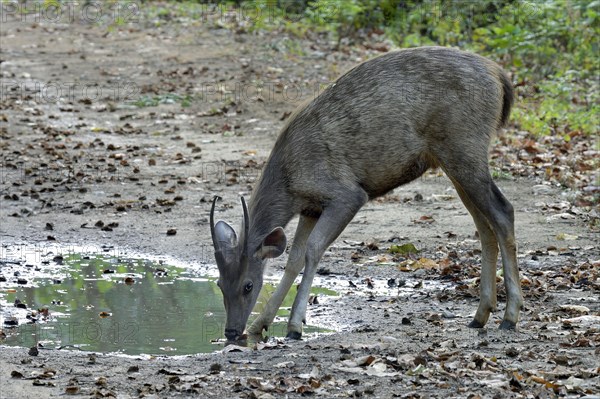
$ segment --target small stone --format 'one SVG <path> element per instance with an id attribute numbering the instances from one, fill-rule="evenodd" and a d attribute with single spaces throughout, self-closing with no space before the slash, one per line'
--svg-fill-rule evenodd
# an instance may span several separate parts
<path id="1" fill-rule="evenodd" d="M 442 313 L 442 317 L 448 319 L 453 319 L 457 317 L 456 315 L 451 312 L 447 311 L 443 311 Z"/>
<path id="2" fill-rule="evenodd" d="M 65 393 L 68 395 L 76 395 L 79 393 L 80 389 L 78 386 L 74 385 L 70 385 L 65 388 Z"/>
<path id="3" fill-rule="evenodd" d="M 532 189 L 533 189 L 533 193 L 536 195 L 549 195 L 553 193 L 553 190 L 551 186 L 547 185 L 534 185 Z"/>
<path id="4" fill-rule="evenodd" d="M 20 299 L 16 298 L 18 299 L 15 299 L 14 304 L 15 307 L 23 309 L 27 309 L 27 308 L 26 304 L 22 303 Z"/>
<path id="5" fill-rule="evenodd" d="M 514 347 L 508 347 L 505 352 L 507 356 L 512 357 L 517 357 L 519 353 L 519 351 Z"/>
<path id="6" fill-rule="evenodd" d="M 134 365 L 134 366 L 129 367 L 127 371 L 127 373 L 132 373 L 139 372 L 139 366 Z"/>
<path id="7" fill-rule="evenodd" d="M 23 378 L 23 374 L 21 372 L 14 370 L 12 371 L 11 372 L 11 378 L 19 379 Z"/>

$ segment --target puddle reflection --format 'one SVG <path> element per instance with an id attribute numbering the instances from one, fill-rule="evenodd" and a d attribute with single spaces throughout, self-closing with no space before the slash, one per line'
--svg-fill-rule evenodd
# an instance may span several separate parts
<path id="1" fill-rule="evenodd" d="M 222 348 L 212 342 L 223 338 L 225 315 L 220 291 L 213 278 L 200 275 L 192 268 L 175 266 L 145 259 L 126 259 L 99 254 L 63 253 L 60 257 L 50 254 L 35 263 L 28 262 L 28 267 L 4 262 L 0 273 L 8 280 L 0 283 L 0 319 L 7 337 L 0 343 L 5 345 L 31 347 L 38 343 L 51 348 L 72 346 L 83 350 L 101 352 L 114 352 L 132 355 L 146 354 L 181 355 L 214 351 Z M 284 322 L 274 323 L 268 335 L 285 336 L 286 326 Z M 282 307 L 281 316 L 292 305 L 293 297 L 289 295 Z M 328 331 L 310 326 L 305 329 L 308 334 Z M 13 306 L 17 298 L 27 309 Z M 16 272 L 27 284 L 17 284 Z M 316 289 L 321 294 L 336 294 L 332 292 Z M 273 291 L 273 286 L 265 285 L 265 291 Z M 12 327 L 8 324 L 19 322 L 18 326 Z M 269 297 L 267 292 L 260 297 Z"/>

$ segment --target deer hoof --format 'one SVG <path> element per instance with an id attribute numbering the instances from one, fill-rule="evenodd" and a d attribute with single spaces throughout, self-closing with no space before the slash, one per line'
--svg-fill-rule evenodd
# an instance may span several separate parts
<path id="1" fill-rule="evenodd" d="M 294 340 L 300 340 L 302 336 L 302 333 L 293 331 L 291 331 L 287 333 L 286 338 Z"/>
<path id="2" fill-rule="evenodd" d="M 261 333 L 252 333 L 248 332 L 248 339 L 252 342 L 262 342 L 264 339 Z"/>
<path id="3" fill-rule="evenodd" d="M 516 330 L 516 323 L 507 320 L 503 320 L 499 327 L 500 330 Z"/>
<path id="4" fill-rule="evenodd" d="M 260 335 L 262 336 L 262 332 L 268 330 L 268 325 L 264 324 L 261 325 L 259 322 L 259 324 L 253 323 L 248 329 L 248 334 L 253 336 Z"/>
<path id="5" fill-rule="evenodd" d="M 468 325 L 469 328 L 475 328 L 480 329 L 484 327 L 484 324 L 483 324 L 478 321 L 474 319 Z"/>

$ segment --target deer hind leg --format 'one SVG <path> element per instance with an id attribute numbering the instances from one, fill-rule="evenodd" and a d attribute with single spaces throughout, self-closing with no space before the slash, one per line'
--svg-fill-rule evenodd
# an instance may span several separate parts
<path id="1" fill-rule="evenodd" d="M 255 339 L 262 337 L 262 332 L 268 329 L 275 317 L 277 312 L 299 273 L 304 267 L 307 240 L 315 225 L 318 219 L 310 216 L 300 215 L 294 239 L 286 265 L 284 274 L 275 292 L 268 301 L 266 306 L 260 315 L 254 321 L 248 330 L 249 335 Z"/>
<path id="2" fill-rule="evenodd" d="M 520 311 L 523 305 L 523 299 L 516 252 L 516 243 L 514 231 L 514 209 L 495 184 L 491 182 L 492 197 L 496 208 L 500 209 L 504 218 L 506 230 L 502 240 L 500 240 L 500 247 L 503 259 L 504 279 L 507 298 L 507 304 L 503 320 L 500 326 L 501 329 L 515 329 L 518 321 Z"/>
<path id="3" fill-rule="evenodd" d="M 506 199 L 492 180 L 487 166 L 487 149 L 481 148 L 480 154 L 461 151 L 459 155 L 452 157 L 452 152 L 447 149 L 441 160 L 441 165 L 455 185 L 465 204 L 473 216 L 482 240 L 482 260 L 483 265 L 481 283 L 481 304 L 470 327 L 482 327 L 487 320 L 489 313 L 495 304 L 495 250 L 493 246 L 493 235 L 499 245 L 502 261 L 507 298 L 507 304 L 503 320 L 500 329 L 514 329 L 518 321 L 519 313 L 523 303 L 516 253 L 516 246 L 514 230 L 514 211 L 512 206 Z"/>
<path id="4" fill-rule="evenodd" d="M 458 182 L 453 181 L 455 187 L 463 203 L 472 216 L 479 234 L 481 243 L 482 251 L 480 289 L 480 303 L 474 318 L 468 326 L 472 328 L 483 328 L 488 320 L 490 313 L 496 310 L 497 301 L 496 282 L 496 266 L 499 249 L 496 237 L 488 222 L 482 213 L 473 204 L 464 190 Z"/>
<path id="5" fill-rule="evenodd" d="M 350 188 L 339 185 L 333 188 L 331 183 L 328 190 L 336 195 L 324 208 L 322 213 L 308 239 L 306 247 L 304 274 L 293 304 L 288 325 L 287 337 L 293 339 L 300 339 L 302 335 L 302 325 L 305 320 L 306 311 L 311 287 L 320 259 L 325 251 L 341 233 L 368 199 L 366 192 L 361 187 L 354 187 Z"/>

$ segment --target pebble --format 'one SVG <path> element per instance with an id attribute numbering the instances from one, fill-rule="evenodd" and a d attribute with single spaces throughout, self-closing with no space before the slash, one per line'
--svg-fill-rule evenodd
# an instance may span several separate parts
<path id="1" fill-rule="evenodd" d="M 536 195 L 550 195 L 554 192 L 553 188 L 549 185 L 541 184 L 537 185 L 534 185 L 532 189 L 533 189 L 533 193 Z"/>

